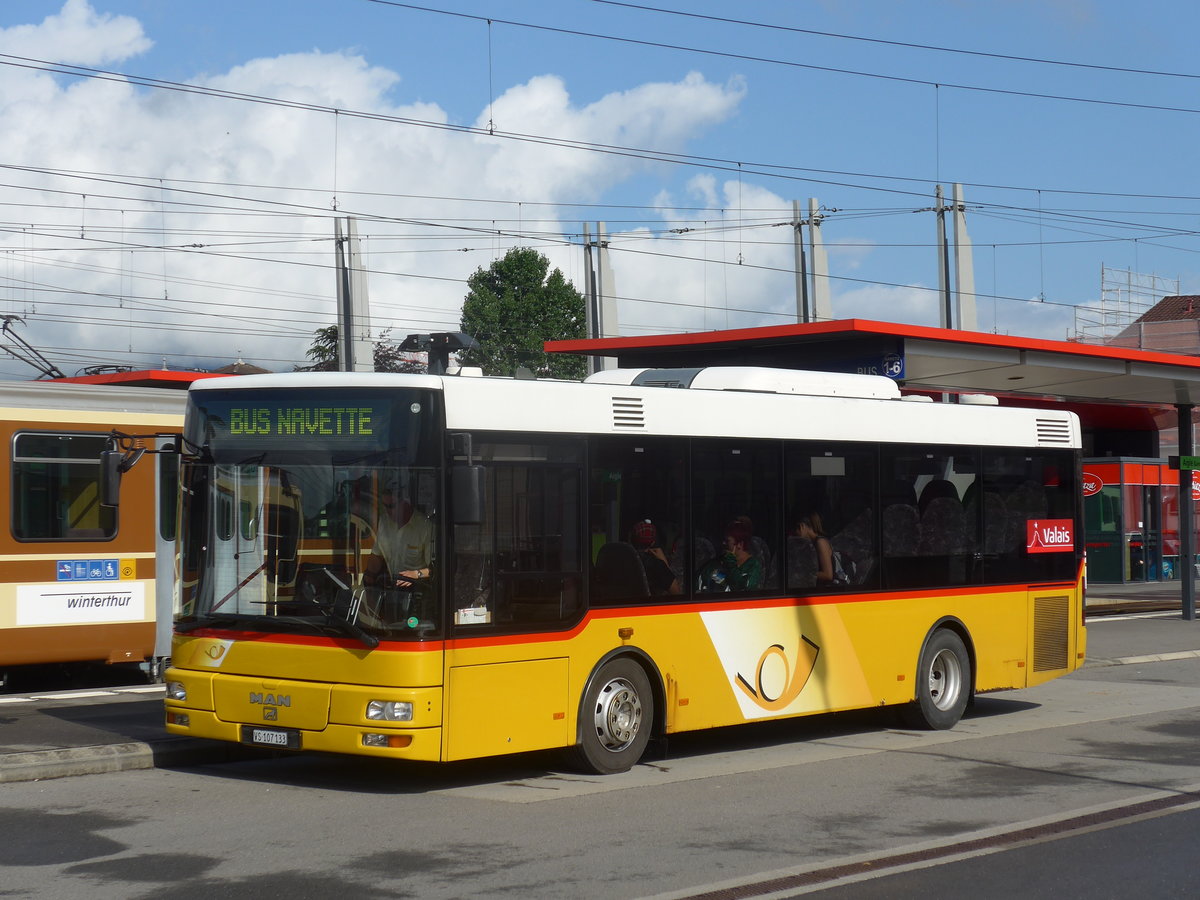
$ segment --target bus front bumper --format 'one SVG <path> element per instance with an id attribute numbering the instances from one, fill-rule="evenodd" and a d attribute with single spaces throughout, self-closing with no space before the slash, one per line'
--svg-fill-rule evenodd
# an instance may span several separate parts
<path id="1" fill-rule="evenodd" d="M 169 734 L 223 741 L 268 749 L 341 753 L 420 761 L 439 761 L 441 757 L 441 728 L 390 728 L 386 723 L 353 725 L 329 723 L 320 730 L 276 727 L 268 723 L 255 724 L 223 721 L 213 712 L 168 703 L 166 710 L 166 729 Z"/>

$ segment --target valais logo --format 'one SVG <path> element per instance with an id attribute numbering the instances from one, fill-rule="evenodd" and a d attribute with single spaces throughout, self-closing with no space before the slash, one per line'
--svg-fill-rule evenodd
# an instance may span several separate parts
<path id="1" fill-rule="evenodd" d="M 1038 553 L 1070 551 L 1074 549 L 1074 522 L 1070 519 L 1057 519 L 1053 520 L 1027 520 L 1027 552 Z"/>
<path id="2" fill-rule="evenodd" d="M 1082 478 L 1082 496 L 1089 497 L 1099 493 L 1104 486 L 1103 480 L 1095 474 L 1084 471 Z"/>

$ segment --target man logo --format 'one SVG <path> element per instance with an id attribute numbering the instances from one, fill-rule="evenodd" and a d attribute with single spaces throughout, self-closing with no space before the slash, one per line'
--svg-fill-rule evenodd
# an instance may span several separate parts
<path id="1" fill-rule="evenodd" d="M 269 693 L 265 694 L 256 692 L 250 692 L 249 697 L 249 704 L 256 705 L 290 707 L 292 702 L 290 695 L 277 695 Z"/>
<path id="2" fill-rule="evenodd" d="M 773 644 L 763 651 L 757 666 L 754 687 L 741 674 L 737 674 L 735 684 L 760 707 L 771 712 L 783 710 L 799 696 L 814 670 L 819 651 L 818 646 L 806 637 L 802 637 L 796 668 L 792 671 L 784 649 L 780 644 Z M 782 690 L 772 697 L 764 685 L 764 668 L 772 657 L 777 658 L 783 668 Z"/>
<path id="3" fill-rule="evenodd" d="M 277 721 L 278 717 L 278 707 L 263 707 L 263 719 L 267 721 Z"/>

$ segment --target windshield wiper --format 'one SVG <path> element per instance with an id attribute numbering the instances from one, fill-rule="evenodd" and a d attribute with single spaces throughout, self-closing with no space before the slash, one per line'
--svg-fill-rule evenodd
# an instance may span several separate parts
<path id="1" fill-rule="evenodd" d="M 335 616 L 327 612 L 325 625 L 339 632 L 356 639 L 370 649 L 376 648 L 380 642 L 379 638 L 369 633 L 355 623 Z"/>
<path id="2" fill-rule="evenodd" d="M 330 630 L 336 633 L 354 638 L 373 650 L 380 642 L 378 638 L 370 634 L 356 624 L 332 615 L 326 611 L 324 622 L 318 623 L 298 617 L 280 617 L 273 620 L 278 623 L 285 621 L 294 625 L 304 625 L 320 629 Z M 176 622 L 174 627 L 175 633 L 188 633 L 202 628 L 227 626 L 245 622 L 249 619 L 260 623 L 263 617 L 251 615 L 226 613 L 192 620 Z"/>
<path id="3" fill-rule="evenodd" d="M 201 618 L 196 618 L 189 621 L 175 621 L 174 626 L 175 633 L 187 633 L 205 627 L 217 627 L 235 624 L 246 617 L 240 614 L 225 613 Z"/>
<path id="4" fill-rule="evenodd" d="M 370 649 L 377 647 L 380 642 L 378 638 L 367 632 L 349 617 L 345 618 L 336 615 L 332 606 L 328 606 L 313 598 L 318 607 L 324 614 L 326 618 L 326 624 L 340 632 L 358 640 Z M 341 590 L 352 595 L 352 587 L 339 579 L 329 567 L 322 567 L 322 571 Z M 351 609 L 351 616 L 357 616 L 357 606 L 352 604 Z"/>

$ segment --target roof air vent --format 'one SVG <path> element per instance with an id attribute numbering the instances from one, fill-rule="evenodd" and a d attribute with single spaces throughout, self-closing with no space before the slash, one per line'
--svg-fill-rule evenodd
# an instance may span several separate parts
<path id="1" fill-rule="evenodd" d="M 1071 429 L 1069 421 L 1063 420 L 1037 418 L 1036 423 L 1038 444 L 1049 444 L 1067 446 L 1071 445 Z"/>
<path id="2" fill-rule="evenodd" d="M 612 401 L 613 427 L 619 430 L 641 429 L 645 428 L 645 420 L 643 402 L 641 398 L 633 397 L 623 397 L 613 396 Z"/>

